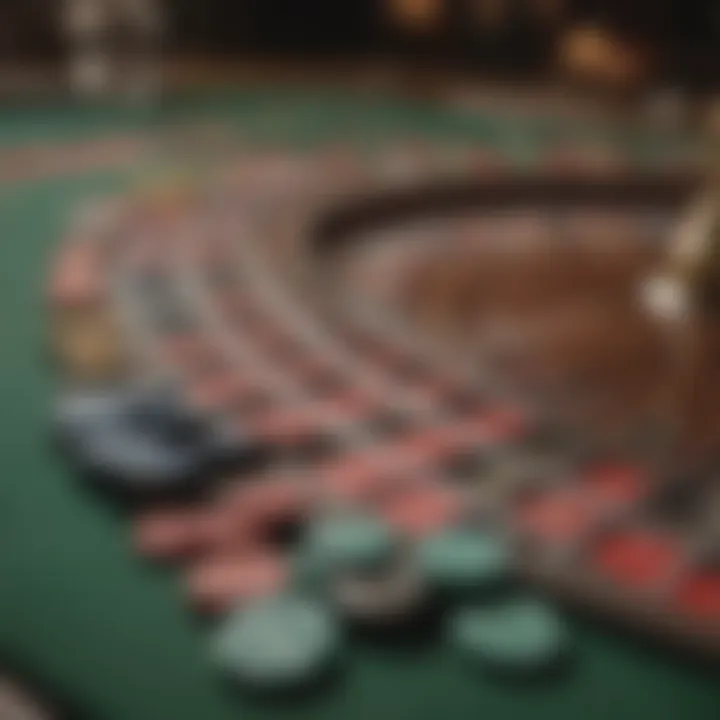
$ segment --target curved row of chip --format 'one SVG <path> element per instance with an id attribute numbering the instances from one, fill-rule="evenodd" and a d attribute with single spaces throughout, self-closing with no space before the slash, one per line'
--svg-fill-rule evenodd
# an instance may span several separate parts
<path id="1" fill-rule="evenodd" d="M 293 176 L 286 167 L 268 164 L 269 190 L 235 168 L 234 181 L 253 191 L 222 216 L 217 203 L 234 196 L 181 188 L 126 204 L 121 222 L 108 212 L 107 223 L 66 246 L 57 267 L 51 306 L 57 347 L 93 349 L 58 353 L 66 384 L 56 416 L 61 442 L 97 486 L 132 505 L 139 551 L 183 566 L 189 595 L 198 609 L 226 614 L 216 645 L 216 657 L 230 673 L 250 684 L 272 688 L 306 682 L 331 664 L 340 645 L 340 617 L 361 625 L 391 625 L 415 618 L 430 623 L 431 608 L 447 603 L 447 640 L 485 663 L 528 668 L 557 657 L 563 636 L 555 618 L 534 602 L 515 600 L 511 543 L 494 529 L 499 504 L 477 475 L 495 468 L 500 476 L 508 445 L 524 434 L 523 419 L 427 366 L 406 373 L 413 357 L 358 327 L 335 328 L 346 348 L 362 357 L 363 368 L 350 368 L 292 322 L 282 322 L 283 311 L 267 301 L 268 276 L 249 277 L 229 236 L 247 234 L 289 190 L 272 186 Z M 341 188 L 316 183 L 316 204 L 342 195 Z M 106 332 L 78 340 L 83 323 L 103 327 Z M 309 204 L 309 187 L 299 170 L 294 186 Z M 364 184 L 349 171 L 351 191 Z M 413 399 L 429 398 L 421 412 Z M 503 477 L 498 493 L 510 487 Z"/>

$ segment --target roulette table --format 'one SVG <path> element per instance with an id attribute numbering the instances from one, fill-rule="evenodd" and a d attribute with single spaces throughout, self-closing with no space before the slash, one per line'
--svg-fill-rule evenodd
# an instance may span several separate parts
<path id="1" fill-rule="evenodd" d="M 470 113 L 435 107 L 416 100 L 359 100 L 344 92 L 273 88 L 190 93 L 174 99 L 157 115 L 140 117 L 125 110 L 93 110 L 64 107 L 18 111 L 0 120 L 1 165 L 0 215 L 4 232 L 1 291 L 3 300 L 2 407 L 2 526 L 5 549 L 0 557 L 3 581 L 0 588 L 0 657 L 45 690 L 68 717 L 142 720 L 245 717 L 254 718 L 434 718 L 443 715 L 459 720 L 485 714 L 494 718 L 656 717 L 713 718 L 720 707 L 716 669 L 583 613 L 567 614 L 576 657 L 568 671 L 539 682 L 504 681 L 463 671 L 456 654 L 439 643 L 372 641 L 360 635 L 343 652 L 348 671 L 328 689 L 287 700 L 258 699 L 227 684 L 208 666 L 205 623 L 190 612 L 177 574 L 136 557 L 130 526 L 122 511 L 85 491 L 49 441 L 55 381 L 43 349 L 48 325 L 42 298 L 54 250 L 79 200 L 124 189 L 137 180 L 137 161 L 152 152 L 154 133 L 170 124 L 220 122 L 238 125 L 243 136 L 303 148 L 311 154 L 322 144 L 351 142 L 368 146 L 412 134 L 423 141 L 450 140 L 450 144 L 481 147 L 483 158 L 524 169 L 541 163 L 551 140 L 559 146 L 545 169 L 576 163 L 566 138 L 602 138 L 603 143 L 621 148 L 615 159 L 665 167 L 677 161 L 670 151 L 681 143 L 668 137 L 651 138 L 623 128 L 610 132 L 576 118 L 560 123 L 487 101 Z"/>

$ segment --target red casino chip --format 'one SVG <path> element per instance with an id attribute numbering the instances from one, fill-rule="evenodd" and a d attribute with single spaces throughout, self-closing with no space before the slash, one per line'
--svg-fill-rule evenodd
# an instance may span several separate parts
<path id="1" fill-rule="evenodd" d="M 161 560 L 169 560 L 178 559 L 193 553 L 198 546 L 201 536 L 201 511 L 193 508 L 167 508 L 148 511 L 135 519 L 133 529 L 134 543 L 140 553 L 145 556 Z"/>
<path id="2" fill-rule="evenodd" d="M 249 421 L 244 420 L 241 429 L 249 435 L 265 442 L 288 448 L 296 448 L 319 440 L 332 434 L 333 426 L 332 418 L 315 405 L 304 407 L 282 408 L 273 409 L 259 414 Z"/>
<path id="3" fill-rule="evenodd" d="M 401 440 L 403 449 L 414 459 L 419 467 L 428 467 L 432 465 L 441 463 L 444 459 L 469 445 L 467 435 L 462 426 L 456 423 L 448 423 L 440 426 L 420 429 L 414 432 L 408 437 Z"/>
<path id="4" fill-rule="evenodd" d="M 188 572 L 186 580 L 188 594 L 192 603 L 197 609 L 207 612 L 222 612 L 237 604 L 275 595 L 283 591 L 289 582 L 290 570 L 288 562 L 278 554 L 267 552 L 257 552 L 235 557 L 214 557 L 202 560 Z"/>
<path id="5" fill-rule="evenodd" d="M 423 459 L 405 439 L 360 449 L 345 455 L 339 459 L 330 461 L 318 470 L 321 488 L 333 497 L 360 498 L 371 497 L 384 488 L 392 487 L 405 478 L 416 476 L 425 470 Z"/>
<path id="6" fill-rule="evenodd" d="M 104 297 L 104 284 L 101 276 L 97 274 L 90 275 L 81 270 L 70 267 L 59 269 L 52 279 L 49 291 L 49 301 L 53 307 L 60 308 L 80 307 L 90 305 L 98 302 Z"/>
<path id="7" fill-rule="evenodd" d="M 351 504 L 362 504 L 372 500 L 398 480 L 399 474 L 388 461 L 386 453 L 369 450 L 349 454 L 325 464 L 318 473 L 320 491 L 325 499 Z"/>
<path id="8" fill-rule="evenodd" d="M 239 411 L 258 409 L 266 405 L 270 402 L 267 392 L 259 384 L 257 380 L 252 380 L 236 371 L 229 370 L 220 373 L 197 378 L 192 380 L 187 392 L 191 405 L 201 410 L 214 410 L 224 408 L 233 408 Z"/>
<path id="9" fill-rule="evenodd" d="M 592 555 L 592 559 L 597 570 L 608 578 L 629 589 L 650 591 L 660 588 L 672 580 L 683 559 L 683 552 L 679 539 L 667 533 L 639 527 L 626 529 L 607 536 L 599 541 Z"/>
<path id="10" fill-rule="evenodd" d="M 580 475 L 580 487 L 591 493 L 594 502 L 609 510 L 617 510 L 634 505 L 646 496 L 649 480 L 646 473 L 638 468 L 630 466 L 605 464 L 590 468 Z"/>
<path id="11" fill-rule="evenodd" d="M 246 338 L 261 348 L 263 353 L 276 357 L 287 359 L 293 358 L 300 353 L 300 349 L 295 338 L 282 327 L 272 324 L 269 319 L 257 318 L 254 324 L 244 328 L 247 334 Z M 292 370 L 294 375 L 301 375 L 300 370 L 293 365 Z"/>
<path id="12" fill-rule="evenodd" d="M 240 511 L 245 513 L 250 523 L 258 525 L 265 523 L 297 518 L 307 512 L 312 497 L 308 485 L 301 476 L 291 476 L 285 477 L 264 479 L 257 482 L 245 484 L 233 494 L 233 505 Z"/>
<path id="13" fill-rule="evenodd" d="M 217 367 L 219 370 L 224 364 L 224 358 L 218 349 L 206 339 L 195 335 L 186 335 L 184 336 L 166 338 L 162 340 L 160 351 L 164 359 L 174 367 L 187 371 L 208 371 Z"/>
<path id="14" fill-rule="evenodd" d="M 711 620 L 716 622 L 720 621 L 720 570 L 713 568 L 694 570 L 681 580 L 675 593 L 674 601 L 677 609 L 700 620 L 706 621 Z"/>
<path id="15" fill-rule="evenodd" d="M 456 414 L 463 415 L 482 412 L 485 404 L 476 392 L 460 385 L 453 381 L 441 378 L 437 378 L 433 381 L 424 384 L 418 388 L 419 392 L 429 400 L 434 401 L 440 408 L 444 408 Z"/>
<path id="16" fill-rule="evenodd" d="M 458 521 L 462 512 L 461 497 L 447 488 L 419 483 L 410 485 L 388 495 L 379 505 L 378 509 L 382 517 L 401 534 L 413 538 L 420 538 L 434 533 Z"/>
<path id="17" fill-rule="evenodd" d="M 416 462 L 419 467 L 443 463 L 445 459 L 464 451 L 480 450 L 484 447 L 517 439 L 524 429 L 525 423 L 521 415 L 512 411 L 499 409 L 484 411 L 478 415 L 456 420 L 448 420 L 444 424 L 418 430 L 402 441 L 403 448 Z"/>
<path id="18" fill-rule="evenodd" d="M 98 249 L 89 243 L 81 243 L 77 242 L 69 245 L 63 249 L 52 271 L 48 292 L 49 302 L 56 307 L 74 307 L 91 304 L 101 299 L 105 292 L 105 278 L 101 268 Z"/>
<path id="19" fill-rule="evenodd" d="M 519 440 L 527 430 L 527 420 L 525 416 L 520 410 L 510 407 L 500 407 L 482 410 L 477 416 L 462 420 L 462 427 L 467 430 L 469 437 L 474 438 L 481 442 L 492 443 L 501 443 Z"/>
<path id="20" fill-rule="evenodd" d="M 198 516 L 195 522 L 195 555 L 211 553 L 231 553 L 246 552 L 260 548 L 262 544 L 258 530 L 257 523 L 249 512 L 238 512 L 237 509 L 219 501 L 214 503 Z"/>
<path id="21" fill-rule="evenodd" d="M 567 487 L 554 492 L 545 493 L 526 501 L 520 509 L 518 519 L 518 525 L 521 533 L 533 539 L 554 544 L 570 544 L 578 541 L 598 525 L 604 517 L 603 509 L 591 501 L 587 494 L 578 491 L 572 487 Z"/>
<path id="22" fill-rule="evenodd" d="M 313 355 L 308 356 L 305 351 L 301 352 L 299 346 L 293 357 L 289 358 L 288 369 L 299 382 L 316 390 L 321 390 L 326 387 L 330 391 L 344 383 L 342 374 L 334 364 L 327 361 L 323 358 Z"/>
<path id="23" fill-rule="evenodd" d="M 374 416 L 388 409 L 387 403 L 373 394 L 359 389 L 350 388 L 330 397 L 322 400 L 323 405 L 327 410 L 328 415 L 336 418 L 341 422 L 345 423 L 370 421 Z"/>
<path id="24" fill-rule="evenodd" d="M 136 519 L 134 526 L 135 543 L 141 554 L 155 559 L 170 561 L 211 553 L 234 553 L 260 547 L 262 543 L 259 520 L 249 508 L 241 511 L 224 500 L 219 500 L 209 505 L 201 507 L 166 508 L 149 511 Z"/>

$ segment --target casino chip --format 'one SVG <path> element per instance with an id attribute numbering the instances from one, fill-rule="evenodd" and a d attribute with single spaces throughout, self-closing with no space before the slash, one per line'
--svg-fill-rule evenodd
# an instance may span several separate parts
<path id="1" fill-rule="evenodd" d="M 58 314 L 53 325 L 52 344 L 54 358 L 64 373 L 69 376 L 84 381 L 96 381 L 116 378 L 125 370 L 127 359 L 118 323 L 112 312 L 103 308 L 96 308 L 92 311 Z"/>
<path id="2" fill-rule="evenodd" d="M 330 570 L 360 570 L 380 567 L 392 558 L 394 547 L 394 537 L 389 527 L 382 521 L 371 516 L 344 513 L 321 518 L 311 524 L 303 551 L 307 558 L 307 565 L 314 564 L 320 573 L 324 567 Z"/>
<path id="3" fill-rule="evenodd" d="M 171 495 L 189 490 L 202 473 L 218 464 L 225 465 L 254 458 L 255 449 L 235 437 L 230 437 L 224 428 L 210 426 L 178 403 L 171 393 L 161 390 L 115 390 L 71 394 L 61 399 L 56 412 L 56 425 L 59 437 L 72 456 L 84 467 L 103 488 L 128 496 Z"/>
<path id="4" fill-rule="evenodd" d="M 285 589 L 288 578 L 288 567 L 284 559 L 279 555 L 261 550 L 249 550 L 245 554 L 235 557 L 202 559 L 192 568 L 187 577 L 187 586 L 189 595 L 194 605 L 200 609 L 211 611 L 225 611 L 234 606 L 263 598 L 277 595 Z"/>
<path id="5" fill-rule="evenodd" d="M 416 617 L 426 598 L 426 587 L 419 569 L 410 562 L 399 562 L 378 571 L 346 573 L 339 576 L 331 583 L 330 592 L 331 599 L 342 615 L 363 625 L 383 626 L 390 625 L 397 625 Z"/>
<path id="6" fill-rule="evenodd" d="M 338 653 L 340 644 L 340 632 L 333 614 L 320 603 L 297 596 L 285 595 L 257 602 L 231 613 L 222 624 L 214 643 L 215 662 L 232 678 L 255 689 L 276 690 L 300 686 L 318 678 L 329 667 Z"/>
<path id="7" fill-rule="evenodd" d="M 465 593 L 493 589 L 507 580 L 510 573 L 510 549 L 503 539 L 469 528 L 452 528 L 426 538 L 418 547 L 420 565 L 432 585 L 439 589 L 456 593 Z"/>
<path id="8" fill-rule="evenodd" d="M 383 517 L 396 532 L 404 537 L 416 540 L 438 532 L 456 522 L 463 510 L 460 495 L 449 488 L 438 485 L 417 483 L 388 493 L 379 504 L 379 511 Z"/>
<path id="9" fill-rule="evenodd" d="M 54 312 L 65 310 L 90 310 L 103 303 L 106 290 L 102 265 L 102 258 L 97 245 L 83 241 L 70 241 L 65 244 L 54 264 L 49 282 L 48 299 Z"/>
<path id="10" fill-rule="evenodd" d="M 144 556 L 160 560 L 164 560 L 180 558 L 190 554 L 195 549 L 198 534 L 197 529 L 199 512 L 195 508 L 179 507 L 172 507 L 161 509 L 155 509 L 142 513 L 133 520 L 133 538 L 136 549 Z"/>
<path id="11" fill-rule="evenodd" d="M 490 606 L 472 606 L 460 608 L 449 619 L 448 632 L 451 643 L 468 659 L 494 669 L 512 672 L 530 672 L 542 670 L 560 659 L 566 644 L 566 632 L 558 616 L 547 606 L 537 600 L 516 598 L 502 601 Z"/>

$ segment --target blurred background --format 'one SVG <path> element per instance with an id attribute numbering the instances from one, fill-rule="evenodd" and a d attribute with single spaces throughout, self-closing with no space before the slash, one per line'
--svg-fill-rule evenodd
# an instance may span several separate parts
<path id="1" fill-rule="evenodd" d="M 6 0 L 0 6 L 0 51 L 2 94 L 9 99 L 31 88 L 58 91 L 72 77 L 77 90 L 102 82 L 99 53 L 120 54 L 137 62 L 141 55 L 161 46 L 166 67 L 176 82 L 205 67 L 207 79 L 218 76 L 206 68 L 209 62 L 227 67 L 252 60 L 369 61 L 406 69 L 466 73 L 476 77 L 497 77 L 552 82 L 579 82 L 585 90 L 611 92 L 624 98 L 662 89 L 666 107 L 668 90 L 705 102 L 717 88 L 720 47 L 720 11 L 713 0 L 446 0 L 265 0 L 210 0 L 201 3 L 188 0 Z"/>

